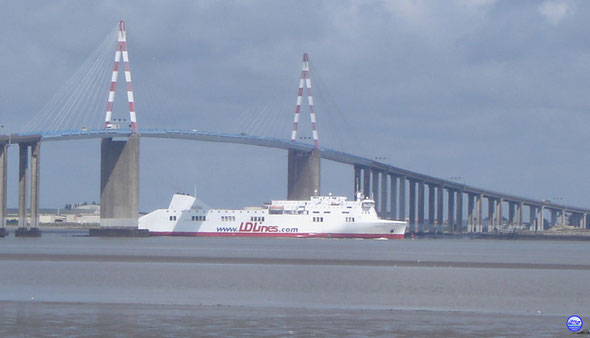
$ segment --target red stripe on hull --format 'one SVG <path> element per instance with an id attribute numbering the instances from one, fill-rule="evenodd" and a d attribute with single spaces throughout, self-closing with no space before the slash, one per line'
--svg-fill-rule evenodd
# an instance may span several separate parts
<path id="1" fill-rule="evenodd" d="M 154 232 L 150 231 L 150 236 L 209 236 L 232 237 L 274 237 L 297 238 L 350 238 L 373 239 L 381 238 L 392 239 L 397 239 L 404 238 L 404 234 L 366 234 L 344 233 L 262 233 L 218 232 Z"/>

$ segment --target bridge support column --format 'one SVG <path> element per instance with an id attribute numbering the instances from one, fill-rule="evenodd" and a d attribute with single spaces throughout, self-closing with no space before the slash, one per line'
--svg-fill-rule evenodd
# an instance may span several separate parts
<path id="1" fill-rule="evenodd" d="M 560 217 L 561 219 L 560 221 L 561 225 L 566 225 L 566 219 L 565 215 L 566 213 L 565 209 L 562 209 L 560 213 Z"/>
<path id="2" fill-rule="evenodd" d="M 437 194 L 436 198 L 437 200 L 436 212 L 437 216 L 436 217 L 437 227 L 436 231 L 440 233 L 444 232 L 443 231 L 443 218 L 444 220 L 443 213 L 444 209 L 443 204 L 443 195 L 444 189 L 442 185 L 440 185 L 436 188 Z"/>
<path id="3" fill-rule="evenodd" d="M 425 190 L 424 181 L 419 181 L 418 184 L 418 214 L 417 218 L 418 228 L 418 232 L 423 232 L 425 223 L 424 217 L 425 213 Z"/>
<path id="4" fill-rule="evenodd" d="M 41 233 L 38 228 L 39 203 L 39 194 L 40 142 L 35 141 L 31 143 L 19 143 L 19 185 L 18 208 L 18 228 L 15 233 L 15 237 L 39 237 Z M 27 217 L 27 182 L 29 174 L 29 149 L 31 145 L 32 165 L 31 171 L 30 210 L 30 229 Z"/>
<path id="5" fill-rule="evenodd" d="M 453 232 L 455 227 L 455 222 L 454 218 L 455 210 L 455 199 L 454 192 L 452 189 L 448 189 L 448 202 L 447 223 L 447 228 L 449 232 Z"/>
<path id="6" fill-rule="evenodd" d="M 516 205 L 512 202 L 508 202 L 508 224 L 512 229 L 514 226 L 515 206 Z"/>
<path id="7" fill-rule="evenodd" d="M 289 150 L 288 155 L 288 200 L 308 200 L 311 196 L 320 195 L 320 152 L 317 148 L 309 152 L 304 152 L 293 150 Z"/>
<path id="8" fill-rule="evenodd" d="M 409 225 L 411 233 L 416 231 L 416 182 L 412 180 L 408 180 L 409 186 Z"/>
<path id="9" fill-rule="evenodd" d="M 488 230 L 486 231 L 490 232 L 495 230 L 495 221 L 494 223 L 495 214 L 494 209 L 495 211 L 494 199 L 493 199 L 490 197 L 488 197 Z"/>
<path id="10" fill-rule="evenodd" d="M 0 144 L 0 237 L 5 237 L 8 233 L 6 229 L 7 203 L 7 156 L 8 144 Z"/>
<path id="11" fill-rule="evenodd" d="M 496 200 L 496 215 L 495 220 L 496 218 L 495 224 L 495 228 L 499 230 L 501 230 L 503 225 L 503 221 L 502 208 L 503 199 L 501 198 L 500 198 Z"/>
<path id="12" fill-rule="evenodd" d="M 360 184 L 361 186 L 361 174 L 362 168 L 356 165 L 354 165 L 354 188 L 353 186 L 354 196 L 353 194 L 355 201 L 357 198 L 357 193 L 362 190 Z"/>
<path id="13" fill-rule="evenodd" d="M 468 200 L 468 206 L 467 210 L 468 222 L 468 227 L 467 231 L 470 232 L 475 232 L 475 216 L 474 212 L 475 206 L 475 195 L 469 193 L 467 194 Z"/>
<path id="14" fill-rule="evenodd" d="M 520 228 L 522 228 L 523 224 L 523 204 L 522 202 L 518 202 L 517 207 L 517 226 Z"/>
<path id="15" fill-rule="evenodd" d="M 406 176 L 400 176 L 399 181 L 399 217 L 397 217 L 401 220 L 406 220 Z"/>
<path id="16" fill-rule="evenodd" d="M 542 206 L 538 208 L 537 213 L 538 211 L 537 220 L 537 231 L 543 231 L 544 229 L 544 215 L 543 217 L 544 210 L 544 206 Z"/>
<path id="17" fill-rule="evenodd" d="M 374 170 L 371 170 L 371 177 L 372 181 L 371 188 L 371 197 L 375 202 L 375 210 L 379 212 L 380 205 L 379 184 L 379 173 L 376 169 L 372 169 Z"/>
<path id="18" fill-rule="evenodd" d="M 371 172 L 369 168 L 364 168 L 363 171 L 363 188 L 362 186 L 364 196 L 367 197 L 371 197 L 371 193 L 370 178 Z"/>
<path id="19" fill-rule="evenodd" d="M 428 231 L 430 232 L 434 232 L 435 216 L 435 185 L 429 182 L 428 187 Z"/>
<path id="20" fill-rule="evenodd" d="M 557 225 L 557 210 L 553 209 L 551 209 L 551 227 L 553 227 Z"/>
<path id="21" fill-rule="evenodd" d="M 381 202 L 380 204 L 381 214 L 380 214 L 382 218 L 387 218 L 387 199 L 388 193 L 387 195 L 388 176 L 385 172 L 381 172 L 380 176 L 381 176 L 380 196 Z"/>
<path id="22" fill-rule="evenodd" d="M 476 198 L 477 198 L 476 203 L 477 207 L 476 218 L 476 232 L 483 232 L 483 196 L 482 194 L 478 194 Z"/>
<path id="23" fill-rule="evenodd" d="M 101 190 L 100 203 L 101 229 L 91 229 L 90 236 L 144 236 L 150 234 L 146 231 L 138 231 L 139 177 L 139 136 L 134 134 L 125 141 L 117 141 L 110 139 L 103 139 L 101 145 Z"/>
<path id="24" fill-rule="evenodd" d="M 27 186 L 28 166 L 28 145 L 21 143 L 19 146 L 19 184 L 18 207 L 18 228 L 27 228 L 27 219 L 26 215 L 27 207 L 27 195 L 26 191 Z"/>
<path id="25" fill-rule="evenodd" d="M 536 231 L 536 209 L 533 205 L 529 206 L 529 220 L 530 226 L 529 230 L 534 231 Z"/>
<path id="26" fill-rule="evenodd" d="M 38 229 L 39 225 L 39 204 L 40 182 L 40 150 L 41 142 L 35 142 L 31 144 L 31 168 L 30 207 L 30 226 L 34 229 Z"/>
<path id="27" fill-rule="evenodd" d="M 462 190 L 458 190 L 456 194 L 457 203 L 456 214 L 456 223 L 457 225 L 455 231 L 459 233 L 463 232 L 462 231 L 463 225 L 463 192 Z"/>
<path id="28" fill-rule="evenodd" d="M 394 220 L 398 219 L 397 209 L 398 197 L 398 177 L 395 175 L 390 175 L 390 219 Z"/>

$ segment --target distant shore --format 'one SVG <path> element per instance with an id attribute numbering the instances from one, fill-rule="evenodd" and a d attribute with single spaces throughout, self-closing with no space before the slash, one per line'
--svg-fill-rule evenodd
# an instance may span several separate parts
<path id="1" fill-rule="evenodd" d="M 577 230 L 559 231 L 555 231 L 547 230 L 542 232 L 528 231 L 500 232 L 467 233 L 415 233 L 413 237 L 419 239 L 424 238 L 443 239 L 447 238 L 452 239 L 464 238 L 471 239 L 483 239 L 506 240 L 567 240 L 590 241 L 590 229 L 575 229 Z M 407 233 L 405 238 L 412 238 L 411 234 Z"/>

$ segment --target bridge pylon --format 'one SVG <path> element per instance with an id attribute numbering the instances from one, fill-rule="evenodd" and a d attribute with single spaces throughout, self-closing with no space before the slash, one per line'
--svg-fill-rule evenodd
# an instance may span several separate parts
<path id="1" fill-rule="evenodd" d="M 115 95 L 116 84 L 118 79 L 121 57 L 123 60 L 123 68 L 125 77 L 128 103 L 130 118 L 130 124 L 129 126 L 134 134 L 137 132 L 137 125 L 133 89 L 131 78 L 131 72 L 129 64 L 129 57 L 127 47 L 127 35 L 124 21 L 120 21 L 118 32 L 118 39 L 115 54 L 115 59 L 113 67 L 111 82 L 107 101 L 107 105 L 104 129 L 117 129 L 121 126 L 112 123 L 112 112 Z"/>
<path id="2" fill-rule="evenodd" d="M 288 154 L 288 187 L 287 200 L 307 200 L 312 196 L 320 194 L 320 164 L 321 154 L 319 148 L 319 143 L 315 113 L 312 93 L 308 53 L 303 53 L 302 71 L 298 91 L 291 141 L 295 142 L 297 138 L 298 127 L 303 95 L 303 89 L 305 86 L 307 94 L 309 111 L 311 120 L 312 135 L 314 144 L 314 149 L 310 152 L 304 152 L 291 149 Z"/>
<path id="3" fill-rule="evenodd" d="M 112 122 L 112 111 L 115 95 L 115 89 L 119 71 L 119 66 L 122 57 L 127 89 L 127 96 L 130 118 L 131 133 L 127 140 L 114 140 L 110 138 L 106 138 L 101 141 L 101 160 L 100 229 L 90 229 L 90 236 L 143 236 L 149 234 L 145 231 L 138 230 L 139 203 L 139 135 L 137 131 L 137 125 L 127 46 L 125 23 L 120 21 L 116 50 L 111 82 L 107 102 L 107 108 L 104 129 L 121 129 L 120 125 Z"/>

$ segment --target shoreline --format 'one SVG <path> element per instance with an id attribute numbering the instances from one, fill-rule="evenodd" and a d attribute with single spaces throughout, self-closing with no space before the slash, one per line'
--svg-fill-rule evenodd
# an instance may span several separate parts
<path id="1" fill-rule="evenodd" d="M 579 231 L 557 232 L 548 230 L 543 232 L 526 231 L 516 232 L 467 233 L 415 233 L 413 238 L 422 239 L 472 239 L 495 240 L 557 240 L 580 241 L 590 241 L 590 231 Z M 412 238 L 411 233 L 406 233 L 406 238 Z"/>
<path id="2" fill-rule="evenodd" d="M 590 241 L 590 229 L 575 229 L 577 230 L 555 231 L 548 230 L 541 232 L 528 231 L 502 232 L 465 233 L 415 232 L 413 237 L 410 231 L 405 234 L 405 239 L 472 239 L 495 240 L 555 240 L 578 241 Z M 54 223 L 52 224 L 41 224 L 38 228 L 42 231 L 54 231 L 58 230 L 67 231 L 79 231 L 95 229 L 100 229 L 100 225 L 96 224 L 90 225 L 85 225 L 73 223 Z M 18 230 L 18 225 L 8 224 L 5 228 L 8 233 Z"/>

